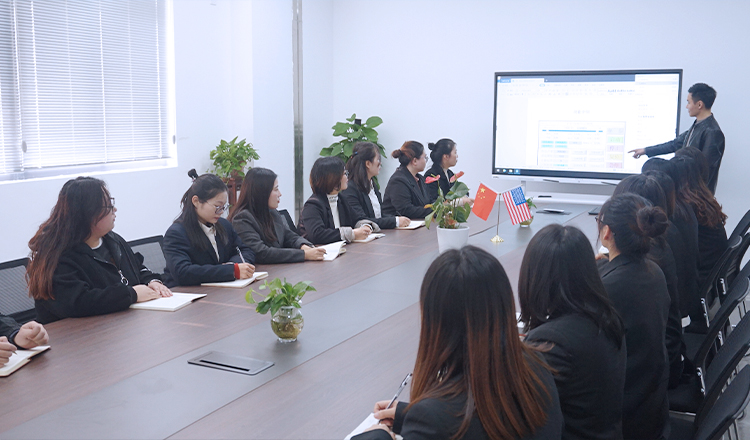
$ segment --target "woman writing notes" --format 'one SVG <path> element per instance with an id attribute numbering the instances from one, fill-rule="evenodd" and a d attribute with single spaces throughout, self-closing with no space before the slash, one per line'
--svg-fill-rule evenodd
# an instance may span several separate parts
<path id="1" fill-rule="evenodd" d="M 458 250 L 451 250 L 442 254 L 432 263 L 425 276 L 420 290 L 421 332 L 412 383 L 410 403 L 398 402 L 388 409 L 389 401 L 378 402 L 375 407 L 375 417 L 384 422 L 353 438 L 358 440 L 391 439 L 394 432 L 402 435 L 405 440 L 492 439 L 560 439 L 563 421 L 553 376 L 535 349 L 524 344 L 518 338 L 512 289 L 503 268 L 495 257 L 476 247 L 468 246 Z"/>
<path id="2" fill-rule="evenodd" d="M 242 242 L 229 221 L 221 217 L 227 206 L 228 195 L 226 186 L 217 176 L 210 174 L 198 175 L 193 168 L 187 174 L 194 180 L 191 186 L 184 194 L 181 202 L 182 210 L 180 215 L 165 233 L 163 247 L 167 265 L 165 272 L 165 279 L 168 286 L 187 285 L 197 285 L 203 283 L 232 281 L 236 279 L 247 279 L 253 276 L 255 257 L 253 251 Z"/>
<path id="3" fill-rule="evenodd" d="M 424 207 L 431 202 L 427 194 L 424 177 L 419 173 L 425 169 L 426 163 L 426 156 L 423 145 L 415 141 L 406 141 L 401 148 L 392 152 L 392 157 L 399 160 L 400 165 L 390 178 L 384 194 L 384 202 L 382 208 L 383 216 L 404 216 L 412 219 L 421 220 L 432 213 L 432 209 Z"/>
<path id="4" fill-rule="evenodd" d="M 256 256 L 257 262 L 263 264 L 285 263 L 300 262 L 307 260 L 322 260 L 325 254 L 325 250 L 320 248 L 314 248 L 312 243 L 298 235 L 296 231 L 292 231 L 285 220 L 277 210 L 281 195 L 277 176 L 272 170 L 256 167 L 247 172 L 243 182 L 240 196 L 229 218 L 242 241 L 252 249 Z"/>
<path id="5" fill-rule="evenodd" d="M 300 234 L 309 241 L 315 244 L 327 244 L 342 241 L 350 242 L 367 238 L 376 226 L 371 222 L 356 217 L 350 209 L 345 199 L 339 197 L 339 192 L 347 189 L 348 181 L 344 163 L 339 157 L 322 157 L 315 161 L 310 174 L 310 183 L 313 193 L 305 203 L 301 213 L 298 227 Z"/>
<path id="6" fill-rule="evenodd" d="M 49 219 L 44 222 L 29 243 L 31 258 L 27 271 L 29 291 L 35 300 L 38 322 L 45 324 L 67 317 L 80 317 L 106 314 L 127 309 L 131 304 L 171 295 L 171 291 L 161 283 L 160 276 L 149 271 L 142 263 L 142 256 L 134 254 L 122 237 L 112 231 L 117 210 L 104 182 L 98 179 L 87 177 L 79 177 L 64 183 Z"/>
<path id="7" fill-rule="evenodd" d="M 435 143 L 429 143 L 428 147 L 431 151 L 430 155 L 433 165 L 425 174 L 425 176 L 433 178 L 426 185 L 428 198 L 431 204 L 438 198 L 438 189 L 441 189 L 444 195 L 448 193 L 455 180 L 463 174 L 463 172 L 459 173 L 458 177 L 449 169 L 457 164 L 458 156 L 456 143 L 449 139 L 444 138 Z M 473 203 L 473 199 L 466 196 L 461 199 L 461 204 Z"/>
<path id="8" fill-rule="evenodd" d="M 345 200 L 355 217 L 364 218 L 375 223 L 382 229 L 390 229 L 408 226 L 410 222 L 409 217 L 397 216 L 383 216 L 381 207 L 382 203 L 381 195 L 373 180 L 380 173 L 381 163 L 380 152 L 375 144 L 368 142 L 359 142 L 354 145 L 353 154 L 345 165 L 349 175 L 348 187 L 339 194 Z"/>

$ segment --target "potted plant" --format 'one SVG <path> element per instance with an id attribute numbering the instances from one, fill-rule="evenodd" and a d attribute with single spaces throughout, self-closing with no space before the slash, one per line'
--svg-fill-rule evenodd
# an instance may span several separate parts
<path id="1" fill-rule="evenodd" d="M 533 201 L 533 197 L 529 197 L 526 199 L 526 203 L 530 210 L 531 214 L 531 218 L 525 221 L 519 223 L 520 226 L 529 226 L 533 221 L 536 209 L 537 208 Z"/>
<path id="2" fill-rule="evenodd" d="M 425 206 L 432 209 L 432 213 L 425 217 L 425 224 L 428 229 L 433 221 L 438 223 L 437 229 L 439 253 L 454 248 L 460 248 L 468 242 L 469 232 L 469 227 L 461 224 L 466 222 L 471 212 L 471 206 L 467 204 L 462 204 L 461 199 L 469 194 L 469 189 L 464 183 L 457 181 L 463 174 L 458 172 L 451 180 L 452 186 L 447 195 L 443 194 L 442 189 L 438 188 L 438 196 L 435 202 Z M 431 176 L 426 178 L 426 182 L 431 183 L 437 180 L 442 176 Z"/>
<path id="3" fill-rule="evenodd" d="M 322 148 L 320 152 L 320 156 L 336 156 L 342 159 L 346 163 L 353 153 L 354 144 L 358 142 L 371 142 L 378 146 L 381 155 L 386 158 L 385 147 L 378 142 L 378 133 L 374 128 L 382 124 L 382 119 L 377 116 L 370 116 L 363 125 L 360 119 L 356 119 L 356 114 L 351 114 L 353 115 L 344 122 L 337 122 L 332 128 L 334 131 L 332 136 L 340 136 L 344 138 L 326 147 Z M 374 180 L 379 190 L 379 184 L 376 176 Z"/>
<path id="4" fill-rule="evenodd" d="M 251 160 L 258 160 L 260 157 L 252 144 L 243 139 L 238 142 L 236 137 L 228 142 L 222 139 L 217 147 L 210 151 L 210 158 L 213 162 L 213 173 L 219 177 L 226 183 L 229 190 L 229 203 L 233 205 L 236 201 L 236 194 L 240 187 L 245 174 L 245 169 Z"/>
<path id="5" fill-rule="evenodd" d="M 278 278 L 271 281 L 266 281 L 258 290 L 269 289 L 269 294 L 257 303 L 252 295 L 257 292 L 251 289 L 247 292 L 245 299 L 250 304 L 256 304 L 256 312 L 264 314 L 270 311 L 272 316 L 271 323 L 272 330 L 278 337 L 279 342 L 286 343 L 295 342 L 304 325 L 304 319 L 300 311 L 301 305 L 300 301 L 307 291 L 316 291 L 309 281 L 304 281 L 293 284 Z"/>

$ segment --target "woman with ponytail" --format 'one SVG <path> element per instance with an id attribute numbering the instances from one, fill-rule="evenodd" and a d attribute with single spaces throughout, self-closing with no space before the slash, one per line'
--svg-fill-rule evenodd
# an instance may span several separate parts
<path id="1" fill-rule="evenodd" d="M 163 249 L 167 265 L 165 272 L 165 281 L 168 286 L 185 286 L 211 282 L 223 282 L 250 278 L 254 272 L 255 255 L 251 249 L 244 244 L 235 231 L 230 222 L 222 217 L 222 213 L 227 209 L 228 193 L 226 185 L 216 176 L 212 174 L 198 175 L 194 168 L 187 173 L 193 179 L 193 183 L 183 196 L 181 202 L 182 212 L 165 233 L 163 244 Z"/>
<path id="2" fill-rule="evenodd" d="M 392 157 L 399 160 L 400 165 L 390 178 L 384 193 L 383 215 L 390 216 L 402 216 L 414 219 L 421 220 L 432 213 L 432 209 L 424 206 L 431 203 L 426 188 L 425 179 L 420 173 L 426 168 L 426 154 L 421 143 L 414 141 L 406 141 L 400 149 L 392 151 Z"/>
<path id="3" fill-rule="evenodd" d="M 596 218 L 601 242 L 609 251 L 608 259 L 600 260 L 599 272 L 608 295 L 624 324 L 627 356 L 623 410 L 623 439 L 656 439 L 669 437 L 669 403 L 667 393 L 669 370 L 666 346 L 666 330 L 670 304 L 670 300 L 665 277 L 658 265 L 646 257 L 651 248 L 652 238 L 662 235 L 668 227 L 668 217 L 662 208 L 652 206 L 646 199 L 635 194 L 628 193 L 613 197 L 605 203 Z"/>
<path id="4" fill-rule="evenodd" d="M 405 440 L 464 439 L 560 439 L 563 423 L 558 396 L 553 377 L 536 348 L 524 344 L 518 337 L 512 288 L 503 267 L 495 257 L 477 247 L 467 246 L 459 250 L 450 250 L 440 255 L 427 270 L 420 290 L 421 332 L 411 388 L 410 403 L 396 402 L 388 409 L 389 401 L 377 402 L 374 417 L 384 422 L 353 438 L 359 440 L 391 440 L 393 433 L 400 434 Z"/>
<path id="5" fill-rule="evenodd" d="M 112 231 L 114 225 L 117 209 L 105 183 L 101 180 L 89 177 L 79 177 L 64 183 L 49 219 L 44 222 L 29 243 L 31 258 L 27 271 L 27 278 L 30 295 L 34 298 L 38 321 L 43 324 L 69 317 L 80 317 L 106 314 L 128 309 L 131 304 L 173 294 L 160 281 L 161 277 L 143 266 L 143 256 L 134 253 L 122 237 Z"/>
<path id="6" fill-rule="evenodd" d="M 448 193 L 453 184 L 455 174 L 449 169 L 457 164 L 458 156 L 456 143 L 450 139 L 444 138 L 434 143 L 429 143 L 428 147 L 430 151 L 430 158 L 432 162 L 432 166 L 425 174 L 426 178 L 432 178 L 426 185 L 428 198 L 432 204 L 438 197 L 438 189 L 442 189 L 444 195 Z M 473 203 L 473 199 L 465 195 L 461 200 L 461 204 Z M 463 174 L 462 171 L 459 176 Z"/>

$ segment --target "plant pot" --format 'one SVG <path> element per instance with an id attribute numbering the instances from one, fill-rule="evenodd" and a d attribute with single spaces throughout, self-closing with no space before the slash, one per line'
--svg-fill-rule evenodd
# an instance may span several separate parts
<path id="1" fill-rule="evenodd" d="M 528 220 L 519 223 L 519 226 L 523 227 L 527 227 L 530 226 L 534 219 L 535 214 L 536 212 L 536 208 L 531 207 L 530 209 L 531 213 L 531 218 Z"/>
<path id="2" fill-rule="evenodd" d="M 273 331 L 278 337 L 279 342 L 286 343 L 295 342 L 304 325 L 304 319 L 299 308 L 291 306 L 283 306 L 272 316 L 271 325 Z"/>
<path id="3" fill-rule="evenodd" d="M 459 249 L 468 243 L 469 233 L 469 227 L 465 225 L 460 225 L 458 229 L 452 229 L 437 227 L 437 233 L 439 252 L 442 253 L 450 249 Z"/>

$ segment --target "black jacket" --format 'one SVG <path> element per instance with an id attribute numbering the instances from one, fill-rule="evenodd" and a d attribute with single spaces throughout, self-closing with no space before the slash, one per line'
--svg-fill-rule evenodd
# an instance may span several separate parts
<path id="1" fill-rule="evenodd" d="M 611 261 L 599 260 L 599 271 L 608 294 L 625 325 L 627 357 L 625 385 L 623 404 L 623 438 L 628 439 L 657 439 L 661 436 L 669 438 L 669 406 L 667 390 L 669 372 L 665 339 L 666 326 L 669 313 L 670 300 L 664 275 L 656 263 L 644 258 L 637 258 L 626 255 L 619 255 Z"/>
<path id="2" fill-rule="evenodd" d="M 5 336 L 11 344 L 15 344 L 14 338 L 21 326 L 11 317 L 0 314 L 0 337 Z"/>
<path id="3" fill-rule="evenodd" d="M 429 208 L 425 208 L 424 206 L 431 203 L 427 195 L 425 187 L 425 179 L 421 174 L 417 174 L 417 180 L 405 166 L 400 166 L 390 178 L 384 193 L 382 212 L 383 216 L 404 216 L 413 219 L 422 220 L 433 211 Z"/>
<path id="4" fill-rule="evenodd" d="M 650 157 L 673 152 L 686 146 L 695 147 L 702 151 L 708 163 L 709 169 L 709 177 L 706 183 L 712 193 L 715 193 L 718 177 L 719 169 L 722 159 L 725 147 L 725 138 L 713 114 L 702 121 L 694 121 L 690 129 L 684 132 L 673 140 L 665 143 L 650 147 L 645 148 L 646 155 Z"/>
<path id="5" fill-rule="evenodd" d="M 668 228 L 666 236 L 674 255 L 677 268 L 679 298 L 681 316 L 685 317 L 689 315 L 702 316 L 702 311 L 698 286 L 698 260 L 699 256 L 698 243 L 698 223 L 694 212 L 689 206 L 681 205 L 671 220 L 679 233 L 675 233 L 674 228 Z"/>
<path id="6" fill-rule="evenodd" d="M 218 260 L 213 248 L 208 238 L 204 233 L 200 235 L 207 249 L 203 251 L 197 249 L 190 241 L 184 226 L 178 222 L 173 223 L 166 231 L 163 242 L 163 250 L 166 261 L 165 278 L 165 284 L 169 287 L 195 285 L 210 282 L 223 282 L 235 280 L 234 271 L 234 265 L 225 263 L 241 263 L 242 261 L 236 250 L 239 246 L 246 263 L 255 264 L 255 255 L 251 249 L 243 243 L 228 220 L 220 218 L 218 222 L 223 227 L 228 242 L 224 243 L 217 237 Z"/>
<path id="7" fill-rule="evenodd" d="M 245 209 L 233 216 L 232 224 L 240 238 L 255 254 L 257 263 L 264 264 L 284 263 L 303 262 L 305 253 L 301 248 L 302 245 L 307 245 L 312 247 L 312 243 L 298 235 L 296 231 L 292 231 L 285 220 L 276 209 L 269 209 L 274 228 L 274 232 L 276 236 L 274 241 L 269 240 L 265 235 L 258 221 L 249 210 Z"/>
<path id="8" fill-rule="evenodd" d="M 52 292 L 54 299 L 48 300 L 34 300 L 38 322 L 45 324 L 69 317 L 82 317 L 112 313 L 126 309 L 137 300 L 137 295 L 132 286 L 146 284 L 155 279 L 162 279 L 159 275 L 152 272 L 143 265 L 143 257 L 139 254 L 134 254 L 124 239 L 114 232 L 110 232 L 102 238 L 103 244 L 109 250 L 114 262 L 100 260 L 86 243 L 79 243 L 63 252 L 53 275 Z"/>
<path id="9" fill-rule="evenodd" d="M 299 219 L 298 230 L 299 234 L 306 239 L 315 244 L 327 244 L 339 241 L 342 241 L 341 231 L 335 227 L 332 211 L 327 196 L 313 194 L 305 203 Z M 339 196 L 337 206 L 339 215 L 340 227 L 347 227 L 354 228 L 357 222 L 362 219 L 356 217 L 351 211 L 349 206 L 344 198 Z"/>
<path id="10" fill-rule="evenodd" d="M 542 353 L 546 361 L 555 371 L 554 376 L 565 424 L 562 439 L 622 439 L 622 420 L 623 394 L 625 382 L 626 352 L 624 339 L 620 348 L 598 328 L 594 321 L 582 315 L 571 314 L 553 319 L 529 331 L 526 341 L 533 343 L 548 343 L 552 347 L 547 351 Z"/>
<path id="11" fill-rule="evenodd" d="M 360 189 L 353 181 L 349 181 L 348 187 L 339 194 L 341 199 L 343 198 L 350 209 L 355 218 L 366 219 L 375 223 L 382 229 L 394 229 L 397 225 L 396 216 L 382 216 L 382 207 L 383 203 L 381 193 L 375 187 L 375 193 L 381 205 L 381 218 L 376 218 L 373 206 L 369 196 L 369 188 L 367 192 Z"/>
<path id="12" fill-rule="evenodd" d="M 698 263 L 698 286 L 703 287 L 714 266 L 728 247 L 728 240 L 724 224 L 720 224 L 713 228 L 701 225 L 698 226 L 698 248 L 699 252 Z M 698 292 L 703 296 L 706 292 Z"/>
<path id="13" fill-rule="evenodd" d="M 438 188 L 442 189 L 444 195 L 446 196 L 452 186 L 450 179 L 455 175 L 451 170 L 447 170 L 447 179 L 440 164 L 433 164 L 433 166 L 424 174 L 425 178 L 431 176 L 439 176 L 438 180 L 429 184 L 426 184 L 427 198 L 428 196 L 429 203 L 433 203 L 438 197 Z"/>
<path id="14" fill-rule="evenodd" d="M 393 432 L 400 435 L 406 440 L 449 440 L 453 434 L 457 432 L 463 420 L 463 410 L 466 403 L 466 394 L 446 400 L 430 398 L 419 401 L 406 411 L 407 403 L 401 401 L 396 408 L 396 415 L 394 419 Z M 563 419 L 559 403 L 557 392 L 551 372 L 536 370 L 551 398 L 547 403 L 546 407 L 547 419 L 545 424 L 537 429 L 536 432 L 523 438 L 540 440 L 559 439 L 563 428 Z M 485 440 L 489 438 L 481 424 L 479 418 L 475 413 L 465 434 L 460 440 Z M 390 440 L 390 436 L 385 431 L 379 430 L 373 430 L 354 436 L 351 440 Z"/>

